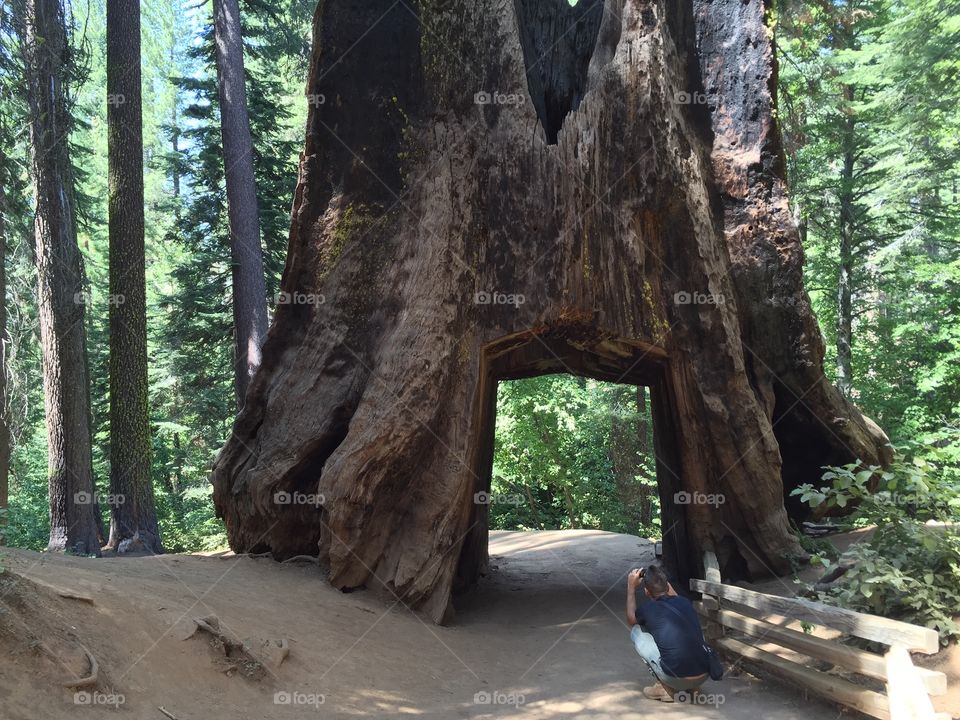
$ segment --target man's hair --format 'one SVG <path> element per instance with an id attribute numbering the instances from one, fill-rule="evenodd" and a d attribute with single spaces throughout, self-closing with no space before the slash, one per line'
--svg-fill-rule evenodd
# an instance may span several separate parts
<path id="1" fill-rule="evenodd" d="M 666 575 L 662 569 L 657 565 L 651 565 L 644 571 L 643 581 L 644 587 L 652 597 L 658 597 L 666 593 L 668 589 L 668 580 Z"/>

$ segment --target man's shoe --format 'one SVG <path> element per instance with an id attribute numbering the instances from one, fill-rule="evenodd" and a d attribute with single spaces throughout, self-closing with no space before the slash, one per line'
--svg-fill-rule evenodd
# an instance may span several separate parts
<path id="1" fill-rule="evenodd" d="M 662 684 L 658 683 L 655 685 L 643 688 L 643 694 L 647 699 L 662 701 L 660 702 L 670 703 L 674 702 L 674 698 L 670 692 L 664 688 Z"/>

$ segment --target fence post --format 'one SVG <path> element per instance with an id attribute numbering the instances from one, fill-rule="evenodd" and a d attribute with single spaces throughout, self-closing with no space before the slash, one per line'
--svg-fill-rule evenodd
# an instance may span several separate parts
<path id="1" fill-rule="evenodd" d="M 931 700 L 906 648 L 901 645 L 892 645 L 885 657 L 887 668 L 887 691 L 891 720 L 934 720 L 938 717 L 933 708 Z"/>
<path id="2" fill-rule="evenodd" d="M 718 559 L 713 551 L 709 550 L 704 552 L 703 560 L 705 580 L 709 582 L 720 584 L 721 580 Z M 724 629 L 722 625 L 709 619 L 704 630 L 706 640 L 713 640 L 723 637 L 724 633 Z M 703 595 L 703 600 L 704 608 L 709 611 L 715 611 L 719 609 L 719 598 L 711 596 Z"/>

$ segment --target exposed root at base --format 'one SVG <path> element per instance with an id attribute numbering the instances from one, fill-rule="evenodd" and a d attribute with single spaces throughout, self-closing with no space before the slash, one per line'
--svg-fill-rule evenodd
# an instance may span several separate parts
<path id="1" fill-rule="evenodd" d="M 81 644 L 80 646 L 83 650 L 88 660 L 90 667 L 88 675 L 80 679 L 64 683 L 64 687 L 70 689 L 76 689 L 89 686 L 96 685 L 99 678 L 99 666 L 97 661 L 90 651 L 86 647 Z"/>

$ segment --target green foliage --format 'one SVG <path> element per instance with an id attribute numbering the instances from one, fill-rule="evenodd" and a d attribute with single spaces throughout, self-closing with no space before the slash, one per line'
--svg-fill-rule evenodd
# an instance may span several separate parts
<path id="1" fill-rule="evenodd" d="M 166 548 L 176 551 L 224 547 L 223 525 L 214 517 L 208 475 L 214 456 L 228 433 L 235 411 L 232 381 L 232 332 L 230 259 L 209 6 L 177 1 L 143 6 L 143 86 L 149 371 L 154 483 L 160 524 Z M 46 447 L 32 255 L 28 136 L 19 131 L 25 126 L 16 40 L 3 7 L 0 17 L 0 176 L 7 193 L 4 214 L 8 222 L 8 294 L 12 416 L 16 421 L 11 477 L 9 543 L 41 550 L 47 544 Z M 275 295 L 283 263 L 306 108 L 302 89 L 309 55 L 308 39 L 313 3 L 301 0 L 274 3 L 250 0 L 242 4 L 248 101 L 255 154 L 254 160 L 269 296 Z M 94 473 L 98 487 L 105 492 L 108 481 L 108 320 L 105 5 L 96 3 L 80 9 L 73 32 L 75 74 L 73 143 L 79 213 L 79 236 L 89 287 L 86 310 L 94 433 Z"/>
<path id="2" fill-rule="evenodd" d="M 490 526 L 499 529 L 541 529 L 592 528 L 650 536 L 658 535 L 659 506 L 652 454 L 652 425 L 648 410 L 649 402 L 644 388 L 606 383 L 565 375 L 549 375 L 527 379 L 501 382 L 498 389 L 495 452 L 490 509 Z"/>
<path id="3" fill-rule="evenodd" d="M 899 549 L 872 561 L 894 589 L 864 596 L 868 575 L 845 602 L 894 603 L 898 613 L 921 612 L 900 597 L 913 590 L 907 569 L 929 561 L 937 581 L 950 575 L 944 559 L 950 546 L 927 548 L 930 494 L 943 498 L 960 458 L 956 429 L 960 424 L 960 15 L 960 0 L 857 0 L 841 3 L 783 0 L 773 14 L 779 59 L 779 117 L 784 139 L 794 212 L 804 231 L 806 282 L 827 341 L 828 373 L 836 366 L 840 261 L 851 266 L 853 340 L 851 397 L 898 441 L 918 440 L 938 450 L 912 453 L 930 465 L 915 471 L 932 490 L 913 503 L 880 512 L 884 495 L 868 495 L 862 468 L 834 468 L 826 489 L 806 487 L 807 502 L 856 507 L 854 525 L 879 524 L 886 530 L 873 536 Z M 143 69 L 148 308 L 153 474 L 161 531 L 170 550 L 213 549 L 226 542 L 210 500 L 209 468 L 233 421 L 231 273 L 209 5 L 177 1 L 143 5 Z M 658 534 L 659 514 L 648 398 L 632 388 L 559 375 L 500 383 L 492 495 L 492 528 L 597 528 L 646 535 Z M 46 450 L 35 293 L 28 143 L 19 52 L 8 5 L 0 5 L 0 182 L 7 239 L 7 355 L 10 371 L 7 400 L 13 441 L 8 543 L 41 550 L 47 543 Z M 248 98 L 268 294 L 275 296 L 284 260 L 291 202 L 306 113 L 304 90 L 313 0 L 243 0 L 242 13 Z M 105 18 L 103 2 L 73 9 L 72 135 L 81 245 L 90 289 L 87 313 L 94 424 L 94 470 L 99 488 L 106 490 L 108 453 Z M 902 463 L 891 470 L 900 495 L 913 480 Z M 825 544 L 803 540 L 809 550 L 826 556 Z M 850 258 L 842 258 L 841 236 L 850 239 Z"/>
<path id="4" fill-rule="evenodd" d="M 854 544 L 835 561 L 816 558 L 831 570 L 839 565 L 849 568 L 830 590 L 821 594 L 823 600 L 843 607 L 901 619 L 937 629 L 943 642 L 960 637 L 960 626 L 953 619 L 960 604 L 960 473 L 954 460 L 959 442 L 951 446 L 899 448 L 894 462 L 886 469 L 875 466 L 865 468 L 857 463 L 827 469 L 822 478 L 829 483 L 819 488 L 807 484 L 793 491 L 813 507 L 837 508 L 854 507 L 847 521 L 851 526 L 868 526 L 873 529 L 867 538 Z"/>
<path id="5" fill-rule="evenodd" d="M 956 0 L 913 0 L 909 3 L 875 0 L 829 4 L 787 0 L 779 5 L 775 24 L 780 65 L 778 110 L 788 162 L 793 209 L 804 234 L 806 284 L 827 341 L 827 371 L 832 374 L 836 365 L 842 229 L 850 235 L 853 399 L 896 440 L 914 440 L 943 426 L 960 424 L 960 139 L 960 2 Z"/>
<path id="6" fill-rule="evenodd" d="M 222 525 L 214 516 L 208 480 L 210 467 L 231 426 L 236 406 L 233 390 L 231 260 L 210 7 L 193 18 L 200 43 L 176 45 L 180 74 L 174 78 L 176 91 L 171 112 L 178 119 L 164 128 L 172 149 L 157 163 L 172 180 L 176 176 L 180 194 L 166 201 L 167 215 L 175 220 L 168 226 L 165 241 L 173 249 L 171 279 L 158 299 L 159 328 L 157 345 L 166 349 L 153 370 L 155 433 L 154 445 L 160 526 L 169 549 L 211 549 L 226 544 Z M 276 295 L 283 266 L 306 100 L 301 90 L 307 50 L 305 42 L 311 9 L 301 0 L 273 4 L 252 0 L 242 4 L 248 108 L 254 145 L 254 163 L 268 299 Z"/>
<path id="7" fill-rule="evenodd" d="M 960 603 L 956 528 L 927 526 L 926 521 L 955 523 L 960 414 L 960 194 L 960 3 L 956 0 L 863 0 L 834 4 L 787 0 L 778 7 L 776 26 L 780 64 L 780 115 L 788 161 L 794 211 L 804 235 L 806 283 L 827 340 L 828 372 L 836 366 L 842 266 L 847 267 L 851 294 L 853 399 L 899 442 L 912 442 L 888 471 L 854 465 L 827 469 L 824 487 L 804 486 L 795 493 L 813 506 L 854 509 L 847 522 L 853 527 L 876 526 L 871 537 L 825 565 L 853 564 L 826 599 L 841 605 L 937 626 L 943 638 L 959 635 L 951 617 Z"/>
<path id="8" fill-rule="evenodd" d="M 794 531 L 803 550 L 809 555 L 836 561 L 839 557 L 839 552 L 833 544 L 828 540 L 824 538 L 815 538 L 807 535 L 800 531 L 794 525 Z M 800 570 L 801 561 L 795 558 L 791 558 L 791 562 L 795 573 Z"/>

